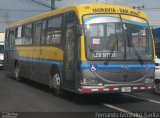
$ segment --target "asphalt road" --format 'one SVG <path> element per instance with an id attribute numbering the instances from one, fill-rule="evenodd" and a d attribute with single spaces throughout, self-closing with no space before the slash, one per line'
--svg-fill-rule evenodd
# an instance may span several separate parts
<path id="1" fill-rule="evenodd" d="M 9 112 L 131 112 L 129 113 L 138 112 L 156 112 L 154 111 L 160 112 L 160 96 L 156 95 L 154 91 L 148 92 L 142 92 L 129 94 L 113 95 L 107 94 L 109 95 L 86 95 L 84 96 L 80 95 L 76 95 L 72 93 L 68 93 L 67 97 L 61 98 L 56 96 L 47 88 L 49 87 L 27 80 L 23 80 L 22 82 L 18 82 L 14 80 L 11 77 L 7 76 L 7 72 L 3 71 L 5 70 L 0 70 L 0 112 L 6 111 Z"/>

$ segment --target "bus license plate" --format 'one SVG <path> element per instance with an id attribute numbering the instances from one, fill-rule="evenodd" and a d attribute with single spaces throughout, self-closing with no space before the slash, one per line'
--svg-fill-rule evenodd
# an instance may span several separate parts
<path id="1" fill-rule="evenodd" d="M 131 87 L 121 87 L 121 92 L 131 92 Z"/>

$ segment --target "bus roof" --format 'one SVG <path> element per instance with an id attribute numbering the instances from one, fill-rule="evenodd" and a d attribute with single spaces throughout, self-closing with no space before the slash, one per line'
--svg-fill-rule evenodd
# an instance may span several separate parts
<path id="1" fill-rule="evenodd" d="M 80 20 L 82 15 L 83 16 L 85 14 L 89 14 L 104 13 L 108 13 L 112 14 L 112 13 L 116 14 L 115 13 L 119 14 L 130 15 L 140 17 L 146 19 L 147 19 L 147 18 L 144 12 L 130 8 L 123 6 L 107 4 L 87 4 L 85 5 L 75 5 L 66 7 L 51 11 L 41 14 L 37 16 L 32 17 L 28 19 L 23 20 L 15 23 L 8 26 L 7 28 L 12 28 L 23 25 L 24 24 L 25 24 L 36 21 L 43 19 L 47 17 L 49 17 L 60 14 L 60 13 L 64 13 L 68 11 L 75 11 L 79 18 Z M 81 20 L 80 21 L 81 23 Z"/>

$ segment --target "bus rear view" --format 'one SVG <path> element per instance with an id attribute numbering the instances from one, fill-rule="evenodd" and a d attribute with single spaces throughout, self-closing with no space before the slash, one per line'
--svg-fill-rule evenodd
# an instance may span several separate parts
<path id="1" fill-rule="evenodd" d="M 147 90 L 154 88 L 154 68 L 155 70 L 154 61 L 154 52 L 152 35 L 149 26 L 148 21 L 140 14 L 141 12 L 130 9 L 124 8 L 119 8 L 108 6 L 111 8 L 94 8 L 92 9 L 94 13 L 83 15 L 83 19 L 85 47 L 85 60 L 81 65 L 82 74 L 81 81 L 81 88 L 78 90 L 82 93 L 87 93 L 108 92 L 135 92 Z M 118 10 L 121 13 L 117 13 Z M 111 13 L 104 13 L 109 12 Z"/>

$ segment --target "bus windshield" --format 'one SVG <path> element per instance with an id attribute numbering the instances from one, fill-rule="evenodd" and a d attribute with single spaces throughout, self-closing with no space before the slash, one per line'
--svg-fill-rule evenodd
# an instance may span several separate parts
<path id="1" fill-rule="evenodd" d="M 90 60 L 107 60 L 105 59 L 109 58 L 112 60 L 143 60 L 149 60 L 153 59 L 152 40 L 152 39 L 149 27 L 147 22 L 143 19 L 136 17 L 125 15 L 88 15 L 84 16 L 84 24 L 85 34 L 87 53 L 87 58 Z"/>
<path id="2" fill-rule="evenodd" d="M 4 45 L 0 45 L 0 53 L 4 53 Z"/>

